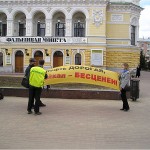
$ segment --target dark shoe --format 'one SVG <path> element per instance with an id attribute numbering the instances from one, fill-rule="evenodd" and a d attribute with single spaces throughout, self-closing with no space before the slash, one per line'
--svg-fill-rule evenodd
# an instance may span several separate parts
<path id="1" fill-rule="evenodd" d="M 119 110 L 124 110 L 124 108 L 123 108 Z"/>
<path id="2" fill-rule="evenodd" d="M 128 111 L 130 109 L 124 109 L 124 111 Z"/>
<path id="3" fill-rule="evenodd" d="M 36 112 L 35 115 L 41 115 L 43 113 L 39 112 Z"/>
<path id="4" fill-rule="evenodd" d="M 46 107 L 46 105 L 42 103 L 38 106 L 41 107 Z"/>
<path id="5" fill-rule="evenodd" d="M 28 114 L 32 114 L 33 112 L 32 111 L 28 111 Z"/>

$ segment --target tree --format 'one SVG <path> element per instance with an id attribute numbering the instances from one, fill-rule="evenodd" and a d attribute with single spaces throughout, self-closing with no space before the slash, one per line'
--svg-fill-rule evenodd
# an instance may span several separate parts
<path id="1" fill-rule="evenodd" d="M 140 53 L 140 63 L 141 69 L 145 70 L 146 68 L 147 70 L 147 63 L 145 59 L 145 55 L 144 57 L 143 52 L 142 50 Z"/>

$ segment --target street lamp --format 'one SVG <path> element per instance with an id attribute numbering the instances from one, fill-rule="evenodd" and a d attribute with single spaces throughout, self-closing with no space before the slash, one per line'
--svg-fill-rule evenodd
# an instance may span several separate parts
<path id="1" fill-rule="evenodd" d="M 26 56 L 29 56 L 28 49 L 25 49 L 25 52 Z"/>
<path id="2" fill-rule="evenodd" d="M 46 56 L 49 56 L 48 51 L 48 49 L 45 49 L 45 52 Z"/>
<path id="3" fill-rule="evenodd" d="M 10 53 L 8 53 L 8 49 L 5 49 L 5 51 L 6 55 L 10 55 Z"/>
<path id="4" fill-rule="evenodd" d="M 66 51 L 67 56 L 69 56 L 69 50 L 67 48 Z"/>

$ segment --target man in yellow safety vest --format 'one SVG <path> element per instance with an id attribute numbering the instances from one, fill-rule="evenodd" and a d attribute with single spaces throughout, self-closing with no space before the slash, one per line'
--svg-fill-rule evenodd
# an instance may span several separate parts
<path id="1" fill-rule="evenodd" d="M 32 114 L 33 113 L 32 110 L 31 110 L 34 103 L 34 98 L 35 100 L 34 111 L 36 115 L 40 115 L 42 114 L 39 110 L 40 103 L 40 99 L 43 85 L 44 85 L 44 79 L 48 78 L 47 77 L 46 70 L 43 69 L 43 66 L 45 62 L 44 60 L 39 60 L 39 66 L 33 67 L 31 68 L 29 78 L 29 97 L 28 106 L 27 108 L 28 114 Z"/>

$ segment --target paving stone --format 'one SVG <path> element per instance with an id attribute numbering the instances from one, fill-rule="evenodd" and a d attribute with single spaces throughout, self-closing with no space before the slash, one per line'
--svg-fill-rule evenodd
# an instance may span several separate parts
<path id="1" fill-rule="evenodd" d="M 150 85 L 150 72 L 142 72 L 142 76 L 140 80 L 140 98 L 135 102 L 129 99 L 129 103 L 131 110 L 128 112 L 119 111 L 122 106 L 122 101 L 118 100 L 96 100 L 90 99 L 86 100 L 72 99 L 56 99 L 42 98 L 43 103 L 45 103 L 46 107 L 41 108 L 42 115 L 36 116 L 33 114 L 28 115 L 26 109 L 28 100 L 27 98 L 11 97 L 6 97 L 0 101 L 0 149 L 150 149 L 150 119 L 148 119 L 150 115 L 150 91 L 149 93 Z"/>

